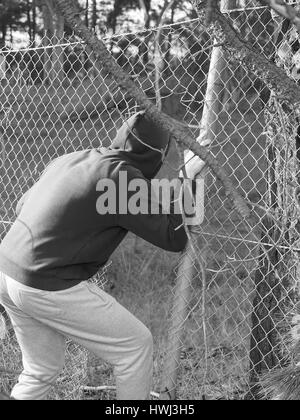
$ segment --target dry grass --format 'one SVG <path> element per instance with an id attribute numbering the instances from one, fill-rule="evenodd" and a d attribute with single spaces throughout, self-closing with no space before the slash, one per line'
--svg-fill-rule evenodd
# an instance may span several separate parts
<path id="1" fill-rule="evenodd" d="M 82 399 L 83 394 L 80 387 L 84 386 L 87 380 L 87 352 L 76 345 L 69 343 L 66 353 L 66 363 L 63 371 L 56 383 L 53 387 L 49 395 L 49 400 L 75 400 Z M 0 341 L 0 353 L 1 357 L 0 368 L 0 394 L 8 397 L 14 385 L 16 384 L 18 377 L 22 370 L 22 359 L 19 347 L 12 330 L 9 330 L 5 339 Z"/>

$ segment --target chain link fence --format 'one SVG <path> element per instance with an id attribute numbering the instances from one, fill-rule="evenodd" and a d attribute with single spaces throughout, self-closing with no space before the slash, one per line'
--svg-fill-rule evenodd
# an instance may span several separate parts
<path id="1" fill-rule="evenodd" d="M 163 304 L 158 289 L 156 298 L 152 296 L 153 311 L 161 312 L 161 304 L 165 307 L 165 319 L 160 318 L 161 327 L 156 331 L 155 388 L 167 391 L 173 383 L 178 399 L 229 399 L 258 398 L 257 382 L 260 374 L 286 362 L 287 350 L 283 338 L 288 328 L 287 318 L 297 301 L 299 260 L 298 222 L 299 122 L 294 110 L 272 95 L 264 85 L 241 66 L 231 61 L 207 34 L 202 23 L 196 19 L 143 32 L 126 34 L 105 39 L 108 48 L 116 60 L 166 113 L 186 125 L 187 129 L 197 138 L 201 132 L 210 133 L 210 149 L 226 170 L 252 209 L 252 222 L 242 221 L 226 197 L 222 186 L 210 173 L 206 177 L 205 220 L 194 236 L 191 247 L 181 259 L 176 270 L 178 281 L 174 288 L 174 273 L 170 274 L 170 282 L 165 286 Z M 136 105 L 108 76 L 95 70 L 93 54 L 75 37 L 68 37 L 56 45 L 19 51 L 6 50 L 1 53 L 0 126 L 1 179 L 0 190 L 0 236 L 5 235 L 15 218 L 14 209 L 19 198 L 36 181 L 47 164 L 58 156 L 78 150 L 109 145 L 125 118 L 137 110 Z M 300 68 L 300 45 L 291 26 L 264 7 L 225 11 L 236 29 L 256 48 L 286 70 L 291 77 L 298 80 Z M 86 361 L 85 352 L 72 348 L 70 359 L 71 367 L 58 386 L 63 390 L 67 382 L 73 384 L 72 396 L 79 399 Z M 180 161 L 175 145 L 164 165 L 162 176 L 175 177 L 178 173 Z M 7 353 L 7 341 L 0 344 L 4 362 L 16 352 L 15 346 Z M 153 257 L 147 253 L 141 272 L 153 264 Z M 9 387 L 6 376 L 2 375 L 1 383 Z M 60 397 L 69 397 L 68 393 L 61 390 Z M 174 337 L 177 348 L 172 348 Z"/>

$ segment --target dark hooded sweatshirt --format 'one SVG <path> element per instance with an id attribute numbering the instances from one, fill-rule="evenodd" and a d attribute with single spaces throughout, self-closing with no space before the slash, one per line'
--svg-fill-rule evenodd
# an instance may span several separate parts
<path id="1" fill-rule="evenodd" d="M 59 158 L 50 164 L 40 179 L 22 199 L 20 214 L 0 246 L 0 271 L 23 284 L 40 290 L 53 291 L 64 290 L 92 277 L 105 265 L 110 257 L 129 231 L 151 243 L 168 251 L 179 252 L 185 248 L 188 238 L 182 225 L 182 216 L 174 214 L 119 214 L 121 213 L 101 215 L 96 211 L 96 203 L 101 193 L 96 189 L 100 179 L 112 179 L 118 188 L 120 171 L 127 173 L 127 183 L 134 179 L 150 180 L 155 177 L 162 164 L 162 154 L 146 146 L 166 151 L 169 144 L 169 134 L 155 127 L 142 113 L 137 119 L 133 132 L 129 133 L 127 123 L 120 129 L 110 149 L 102 150 L 88 150 L 76 152 Z M 148 195 L 142 198 L 150 204 L 154 197 Z"/>

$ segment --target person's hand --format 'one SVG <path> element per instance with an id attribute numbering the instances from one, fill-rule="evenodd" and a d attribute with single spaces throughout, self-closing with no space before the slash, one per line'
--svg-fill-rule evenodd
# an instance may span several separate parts
<path id="1" fill-rule="evenodd" d="M 184 158 L 186 174 L 188 178 L 193 180 L 197 178 L 203 170 L 206 165 L 206 163 L 202 160 L 190 150 L 186 150 L 188 151 L 185 151 L 185 160 Z M 206 146 L 210 144 L 210 143 L 209 139 L 201 143 L 202 146 Z"/>
<path id="2" fill-rule="evenodd" d="M 187 225 L 192 226 L 199 226 L 203 223 L 205 214 L 205 179 L 206 171 L 205 169 L 206 163 L 191 151 L 187 150 L 185 153 L 185 166 L 187 178 L 195 181 L 195 189 L 194 200 L 195 206 L 194 208 L 195 212 L 193 216 L 188 217 L 187 216 L 185 220 Z M 207 146 L 211 143 L 209 140 L 205 140 L 199 143 L 203 146 Z M 183 172 L 180 173 L 183 175 Z"/>
<path id="3" fill-rule="evenodd" d="M 188 178 L 193 180 L 197 178 L 197 177 L 201 172 L 205 166 L 205 162 L 203 161 L 196 155 L 191 151 L 186 151 L 185 154 L 185 167 L 186 173 Z"/>

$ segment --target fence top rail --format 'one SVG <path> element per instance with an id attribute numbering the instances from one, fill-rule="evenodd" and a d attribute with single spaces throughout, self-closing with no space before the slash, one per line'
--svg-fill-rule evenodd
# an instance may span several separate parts
<path id="1" fill-rule="evenodd" d="M 199 17 L 194 19 L 184 20 L 171 24 L 165 25 L 161 27 L 155 27 L 148 29 L 133 31 L 120 34 L 106 35 L 102 37 L 103 41 L 107 41 L 109 40 L 122 38 L 127 36 L 140 35 L 156 32 L 156 31 L 181 26 L 192 23 L 199 22 Z M 18 49 L 12 49 L 0 51 L 2 55 L 8 55 L 12 53 L 16 53 L 34 51 L 44 50 L 49 49 L 53 49 L 53 47 L 65 47 L 75 45 L 73 46 L 84 44 L 84 42 L 80 40 L 72 42 L 58 43 L 54 45 L 34 47 L 26 47 Z M 75 35 L 71 35 L 70 38 L 75 37 Z M 56 36 L 54 33 L 53 40 Z"/>
<path id="2" fill-rule="evenodd" d="M 184 20 L 171 24 L 155 27 L 117 34 L 103 36 L 103 41 L 106 41 L 116 39 L 123 38 L 127 36 L 140 35 L 146 34 L 173 28 L 184 25 L 198 22 L 201 20 L 198 18 L 192 19 Z M 14 53 L 26 53 L 32 51 L 37 51 L 50 49 L 62 47 L 66 47 L 80 45 L 84 45 L 84 42 L 80 40 L 72 42 L 57 43 L 54 45 L 34 47 L 25 47 L 18 49 L 15 48 L 7 50 L 0 50 L 0 55 L 8 55 Z M 222 9 L 222 13 L 229 14 L 239 12 L 244 12 L 258 10 L 267 9 L 269 6 L 254 6 L 252 7 L 244 7 L 233 9 Z M 290 5 L 300 5 L 300 0 L 295 1 L 297 2 L 289 2 Z M 53 39 L 57 36 L 55 33 Z M 72 36 L 69 37 L 72 38 Z"/>

